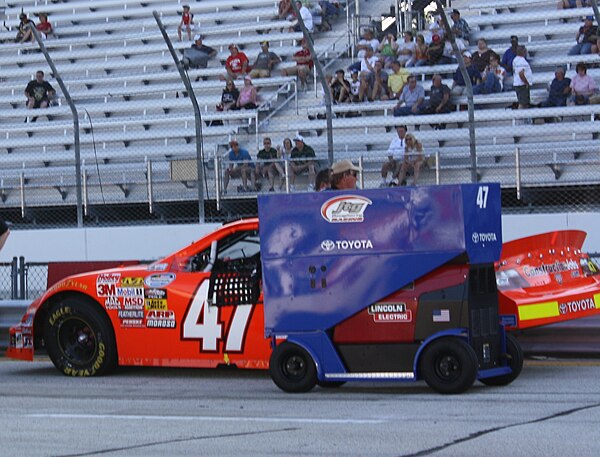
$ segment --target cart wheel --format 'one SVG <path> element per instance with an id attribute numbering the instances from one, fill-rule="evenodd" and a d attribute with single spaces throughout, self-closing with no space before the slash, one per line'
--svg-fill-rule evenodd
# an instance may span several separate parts
<path id="1" fill-rule="evenodd" d="M 511 334 L 506 334 L 506 344 L 508 360 L 508 366 L 512 369 L 511 373 L 499 376 L 482 379 L 479 380 L 484 384 L 490 386 L 501 386 L 508 385 L 518 377 L 522 369 L 523 363 L 523 354 L 519 341 Z"/>
<path id="2" fill-rule="evenodd" d="M 48 354 L 56 368 L 66 375 L 75 376 L 94 376 L 106 373 L 115 367 L 117 362 L 117 354 L 114 334 L 110 321 L 95 302 L 88 299 L 77 297 L 71 297 L 65 299 L 49 308 L 44 326 L 44 339 Z"/>
<path id="3" fill-rule="evenodd" d="M 283 342 L 276 347 L 271 356 L 269 370 L 272 378 L 276 385 L 284 391 L 293 393 L 300 392 L 306 392 L 312 389 L 316 384 L 317 380 L 316 367 L 312 358 L 306 350 L 299 346 L 293 343 Z"/>
<path id="4" fill-rule="evenodd" d="M 424 350 L 419 362 L 421 376 L 432 389 L 444 394 L 455 394 L 464 392 L 472 386 L 476 378 L 478 365 L 476 355 L 473 349 L 462 339 L 449 337 L 436 340 L 430 343 Z"/>
<path id="5" fill-rule="evenodd" d="M 317 385 L 323 388 L 338 388 L 345 384 L 347 382 L 343 381 L 317 381 Z"/>

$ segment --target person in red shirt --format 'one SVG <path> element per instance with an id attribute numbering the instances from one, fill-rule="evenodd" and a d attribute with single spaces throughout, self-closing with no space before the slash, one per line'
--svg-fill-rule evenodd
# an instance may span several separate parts
<path id="1" fill-rule="evenodd" d="M 301 50 L 297 52 L 293 55 L 293 59 L 296 63 L 296 67 L 286 68 L 281 71 L 282 76 L 297 75 L 301 85 L 301 90 L 305 90 L 307 86 L 307 77 L 312 70 L 314 63 L 308 46 L 305 40 L 302 40 L 301 45 L 302 46 Z"/>
<path id="2" fill-rule="evenodd" d="M 178 27 L 178 35 L 179 41 L 182 41 L 182 31 L 184 28 L 187 32 L 188 40 L 191 40 L 191 34 L 193 26 L 193 15 L 190 11 L 190 5 L 183 5 L 183 10 L 180 23 Z"/>
<path id="3" fill-rule="evenodd" d="M 52 25 L 48 20 L 48 18 L 47 13 L 40 13 L 38 14 L 40 22 L 40 23 L 36 25 L 36 29 L 43 35 L 43 39 L 49 37 L 47 36 L 53 33 Z"/>
<path id="4" fill-rule="evenodd" d="M 221 80 L 243 78 L 250 70 L 249 66 L 249 62 L 248 58 L 245 53 L 241 52 L 235 44 L 229 45 L 230 55 L 227 59 L 225 65 L 227 74 L 221 76 Z"/>

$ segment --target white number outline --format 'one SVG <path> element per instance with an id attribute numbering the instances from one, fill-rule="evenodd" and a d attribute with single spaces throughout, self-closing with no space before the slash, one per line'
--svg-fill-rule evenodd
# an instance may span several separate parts
<path id="1" fill-rule="evenodd" d="M 224 341 L 224 352 L 233 353 L 243 353 L 248 329 L 254 309 L 254 305 L 239 305 L 235 307 L 227 329 L 223 330 L 225 323 L 221 319 L 220 307 L 207 305 L 209 285 L 209 280 L 205 279 L 195 293 L 185 314 L 182 329 L 182 340 L 200 340 L 200 353 L 219 353 L 219 347 L 223 347 L 219 342 Z"/>
<path id="2" fill-rule="evenodd" d="M 476 205 L 481 209 L 486 209 L 487 207 L 487 202 L 489 191 L 489 186 L 479 186 L 478 189 L 476 200 Z"/>

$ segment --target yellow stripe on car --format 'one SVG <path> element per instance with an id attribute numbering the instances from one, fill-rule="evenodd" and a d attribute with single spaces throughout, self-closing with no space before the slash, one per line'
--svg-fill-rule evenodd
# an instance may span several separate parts
<path id="1" fill-rule="evenodd" d="M 600 309 L 600 294 L 594 294 L 594 296 L 593 296 L 596 309 Z"/>
<path id="2" fill-rule="evenodd" d="M 527 305 L 523 305 L 519 306 L 519 319 L 523 321 L 530 320 L 553 317 L 559 316 L 559 310 L 557 301 L 553 301 L 551 302 L 547 302 Z M 600 293 L 599 298 L 600 300 Z"/>

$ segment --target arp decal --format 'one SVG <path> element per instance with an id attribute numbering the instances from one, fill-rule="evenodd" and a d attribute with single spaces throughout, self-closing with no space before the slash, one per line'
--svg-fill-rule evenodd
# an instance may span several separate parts
<path id="1" fill-rule="evenodd" d="M 161 311 L 157 310 L 152 310 L 147 312 L 146 319 L 146 328 L 172 329 L 176 328 L 176 324 L 175 315 L 174 311 L 170 310 L 165 310 Z"/>

